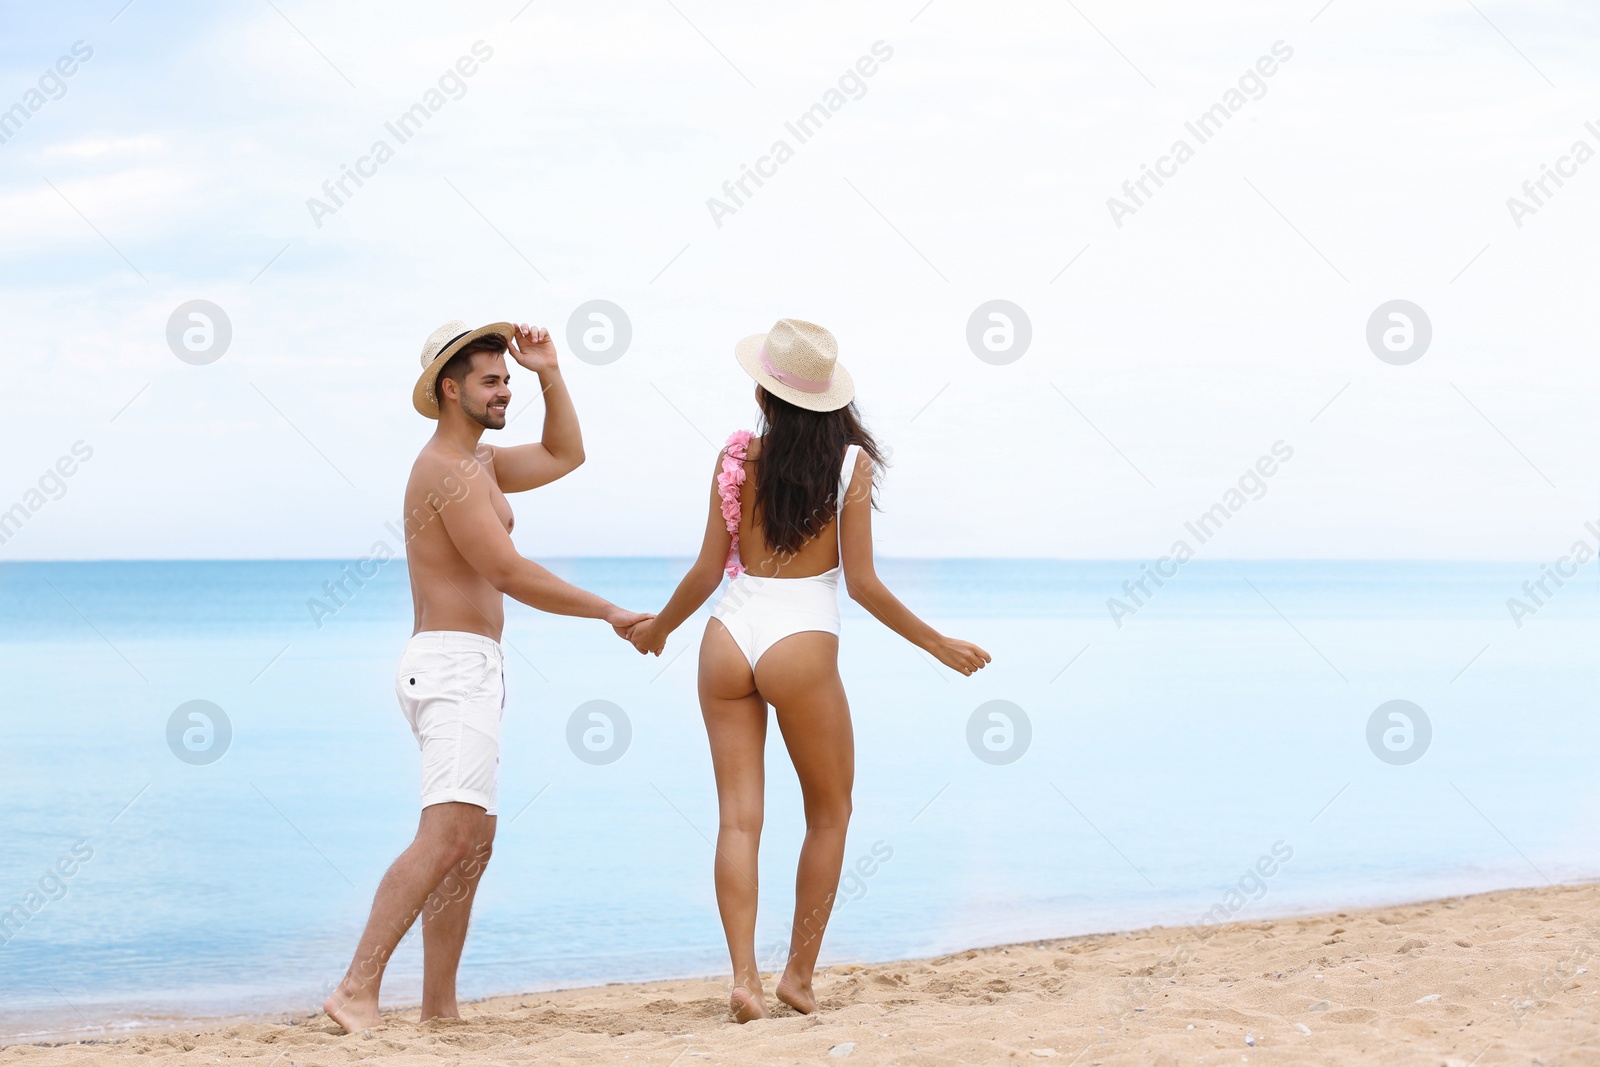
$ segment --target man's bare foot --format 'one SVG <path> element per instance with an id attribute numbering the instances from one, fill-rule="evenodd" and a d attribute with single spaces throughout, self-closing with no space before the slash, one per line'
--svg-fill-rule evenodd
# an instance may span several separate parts
<path id="1" fill-rule="evenodd" d="M 806 1015 L 816 1013 L 818 1007 L 809 981 L 803 983 L 786 972 L 777 984 L 776 993 L 778 999 L 800 1013 Z"/>
<path id="2" fill-rule="evenodd" d="M 375 998 L 369 1000 L 357 995 L 353 996 L 347 993 L 342 982 L 340 987 L 324 1001 L 323 1007 L 327 1014 L 347 1032 L 353 1034 L 368 1029 L 379 1028 L 384 1024 Z"/>
<path id="3" fill-rule="evenodd" d="M 461 1017 L 458 1006 L 454 1003 L 436 1008 L 425 1003 L 422 1007 L 420 1021 L 425 1022 L 435 1019 L 460 1019 Z"/>
<path id="4" fill-rule="evenodd" d="M 741 1024 L 757 1019 L 769 1018 L 769 1013 L 760 992 L 753 994 L 742 986 L 735 986 L 730 996 L 730 1011 L 735 1021 Z"/>

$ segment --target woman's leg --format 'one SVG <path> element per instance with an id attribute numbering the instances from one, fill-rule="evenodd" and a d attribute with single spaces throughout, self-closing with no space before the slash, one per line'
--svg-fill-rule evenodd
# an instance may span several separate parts
<path id="1" fill-rule="evenodd" d="M 811 981 L 839 882 L 850 815 L 854 767 L 853 733 L 846 695 L 837 668 L 838 637 L 829 633 L 807 631 L 784 638 L 762 657 L 754 674 L 760 694 L 772 704 L 802 790 L 807 828 L 796 877 L 796 901 L 788 963 L 776 989 L 778 997 L 804 1015 L 817 1010 Z"/>
<path id="2" fill-rule="evenodd" d="M 712 618 L 701 643 L 699 670 L 699 695 L 710 744 L 719 802 L 719 821 L 715 865 L 715 888 L 735 978 L 729 1008 L 740 1023 L 768 1016 L 755 951 L 759 843 L 763 817 L 764 753 L 767 725 L 767 706 L 756 690 L 749 664 L 721 622 Z"/>

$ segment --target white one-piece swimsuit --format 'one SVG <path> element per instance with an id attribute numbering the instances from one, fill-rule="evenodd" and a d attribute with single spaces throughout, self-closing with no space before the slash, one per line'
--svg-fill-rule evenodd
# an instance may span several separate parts
<path id="1" fill-rule="evenodd" d="M 742 573 L 727 584 L 724 592 L 711 615 L 721 621 L 754 670 L 762 655 L 783 638 L 799 632 L 820 631 L 838 635 L 841 629 L 838 590 L 842 569 L 842 545 L 841 562 L 829 570 L 814 576 L 790 578 L 771 578 Z M 859 446 L 848 446 L 839 477 L 838 500 L 842 506 L 851 483 Z"/>

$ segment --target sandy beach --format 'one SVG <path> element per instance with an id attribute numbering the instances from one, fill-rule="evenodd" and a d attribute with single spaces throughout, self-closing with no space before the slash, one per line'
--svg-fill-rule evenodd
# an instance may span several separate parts
<path id="1" fill-rule="evenodd" d="M 1600 1008 L 1595 955 L 1600 952 L 1600 884 L 1505 891 L 1376 909 L 1217 926 L 1175 927 L 1024 943 L 901 963 L 831 966 L 818 979 L 821 1014 L 803 1018 L 778 1005 L 777 1017 L 740 1027 L 727 1021 L 724 979 L 681 980 L 500 997 L 471 1004 L 460 1021 L 418 1024 L 415 1009 L 395 1012 L 383 1030 L 343 1036 L 324 1015 L 137 1036 L 120 1041 L 10 1046 L 0 1051 L 0 1064 L 40 1067 L 82 1063 L 320 1065 L 354 1064 L 799 1064 L 844 1059 L 859 1064 L 943 1065 L 1045 1060 L 1084 1065 L 1183 1064 L 1468 1065 L 1600 1063 Z"/>

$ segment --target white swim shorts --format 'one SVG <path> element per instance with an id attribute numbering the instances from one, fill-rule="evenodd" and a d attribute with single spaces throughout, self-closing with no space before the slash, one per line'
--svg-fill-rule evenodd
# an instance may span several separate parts
<path id="1" fill-rule="evenodd" d="M 505 704 L 504 663 L 501 645 L 487 636 L 457 631 L 426 631 L 415 634 L 406 645 L 396 676 L 396 692 L 402 711 L 421 748 L 421 807 L 454 801 L 481 806 L 489 816 L 497 813 L 500 726 Z"/>

